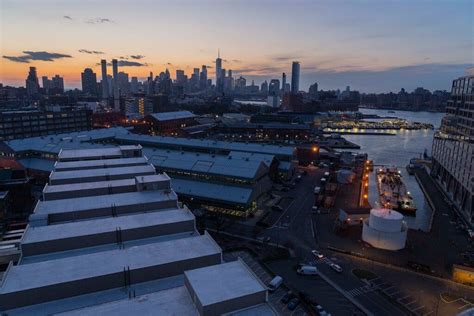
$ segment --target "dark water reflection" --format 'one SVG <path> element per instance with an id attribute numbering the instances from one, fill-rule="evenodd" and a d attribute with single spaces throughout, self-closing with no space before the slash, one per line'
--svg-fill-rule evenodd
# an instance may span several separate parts
<path id="1" fill-rule="evenodd" d="M 387 165 L 396 166 L 401 170 L 403 178 L 408 190 L 412 195 L 418 208 L 415 216 L 407 216 L 406 220 L 410 228 L 415 229 L 427 230 L 430 222 L 432 211 L 423 194 L 414 176 L 410 176 L 407 172 L 405 168 L 411 158 L 421 156 L 425 149 L 431 155 L 431 147 L 434 130 L 422 130 L 418 131 L 410 130 L 401 130 L 396 132 L 396 136 L 378 136 L 370 135 L 366 136 L 350 135 L 344 135 L 345 138 L 361 146 L 360 152 L 364 152 L 369 155 L 369 159 L 373 160 L 375 165 Z M 385 110 L 381 110 L 361 109 L 361 112 L 367 114 L 377 114 L 381 116 L 394 116 L 414 121 L 433 124 L 437 129 L 440 125 L 441 120 L 444 115 L 443 113 L 417 112 L 395 111 L 395 113 L 389 113 Z M 375 182 L 375 171 L 370 175 L 369 194 L 369 202 L 373 205 L 378 199 L 378 194 Z"/>

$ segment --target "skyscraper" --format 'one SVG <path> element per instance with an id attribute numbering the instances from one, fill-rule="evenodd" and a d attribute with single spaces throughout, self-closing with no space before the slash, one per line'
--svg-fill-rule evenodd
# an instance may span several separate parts
<path id="1" fill-rule="evenodd" d="M 216 87 L 217 91 L 222 92 L 223 88 L 222 71 L 222 60 L 220 57 L 220 52 L 218 49 L 218 56 L 215 63 L 216 63 Z"/>
<path id="2" fill-rule="evenodd" d="M 97 79 L 96 75 L 91 68 L 86 68 L 83 73 L 81 73 L 82 90 L 84 94 L 95 95 L 97 95 Z"/>
<path id="3" fill-rule="evenodd" d="M 269 95 L 275 96 L 279 95 L 280 89 L 280 81 L 277 79 L 272 79 L 269 84 L 268 91 Z"/>
<path id="4" fill-rule="evenodd" d="M 107 74 L 107 63 L 105 59 L 104 59 L 102 60 L 101 61 L 102 80 L 102 98 L 104 99 L 108 99 L 109 95 L 108 81 Z"/>
<path id="5" fill-rule="evenodd" d="M 118 61 L 115 59 L 113 59 L 112 61 L 113 79 L 112 84 L 113 90 L 114 104 L 114 108 L 117 112 L 120 108 L 119 99 L 120 99 L 118 81 Z"/>
<path id="6" fill-rule="evenodd" d="M 207 69 L 206 65 L 202 65 L 200 76 L 200 88 L 203 90 L 207 88 Z"/>
<path id="7" fill-rule="evenodd" d="M 52 88 L 54 89 L 54 93 L 64 93 L 64 78 L 58 75 L 54 75 L 56 76 L 52 77 L 51 82 Z"/>
<path id="8" fill-rule="evenodd" d="M 285 91 L 286 81 L 286 73 L 283 72 L 282 75 L 282 84 L 281 89 L 283 93 L 285 92 L 284 89 Z"/>
<path id="9" fill-rule="evenodd" d="M 38 94 L 39 90 L 39 86 L 37 74 L 36 69 L 36 67 L 30 67 L 29 73 L 27 78 L 26 81 L 26 86 L 27 94 L 30 98 L 31 97 L 35 95 Z"/>
<path id="10" fill-rule="evenodd" d="M 299 84 L 300 70 L 300 66 L 299 62 L 295 61 L 292 63 L 292 67 L 291 86 L 291 93 L 293 94 L 297 94 L 299 90 Z"/>

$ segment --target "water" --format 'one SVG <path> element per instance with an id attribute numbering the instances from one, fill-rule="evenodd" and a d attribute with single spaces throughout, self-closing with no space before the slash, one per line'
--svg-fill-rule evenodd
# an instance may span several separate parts
<path id="1" fill-rule="evenodd" d="M 410 176 L 405 168 L 411 158 L 416 157 L 420 157 L 426 149 L 430 156 L 434 130 L 400 130 L 395 132 L 396 136 L 358 135 L 343 135 L 346 139 L 357 144 L 361 147 L 360 152 L 368 153 L 369 159 L 373 160 L 375 165 L 384 165 L 397 166 L 401 172 L 405 183 L 408 189 L 413 197 L 418 209 L 415 216 L 405 216 L 407 223 L 410 228 L 415 229 L 428 230 L 432 212 L 414 176 Z M 362 109 L 359 111 L 365 114 L 376 114 L 382 116 L 390 116 L 420 122 L 433 124 L 435 129 L 439 127 L 444 113 L 419 112 L 397 111 L 390 113 L 386 110 Z M 375 183 L 375 172 L 370 174 L 369 189 L 369 202 L 373 205 L 378 199 L 378 193 Z"/>

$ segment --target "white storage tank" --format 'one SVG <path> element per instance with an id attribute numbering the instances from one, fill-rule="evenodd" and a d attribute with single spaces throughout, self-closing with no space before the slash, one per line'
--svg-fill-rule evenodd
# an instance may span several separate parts
<path id="1" fill-rule="evenodd" d="M 399 250 L 405 248 L 408 227 L 403 220 L 403 215 L 396 211 L 382 208 L 375 208 L 370 211 L 369 219 L 364 221 L 362 235 L 362 239 L 374 247 L 387 250 Z"/>

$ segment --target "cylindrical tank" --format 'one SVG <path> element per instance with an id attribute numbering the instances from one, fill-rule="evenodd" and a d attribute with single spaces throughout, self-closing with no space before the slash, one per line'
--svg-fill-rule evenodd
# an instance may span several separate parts
<path id="1" fill-rule="evenodd" d="M 403 215 L 396 211 L 388 209 L 382 208 L 375 208 L 370 211 L 369 221 L 369 225 L 374 229 L 385 232 L 400 232 L 402 227 Z"/>

